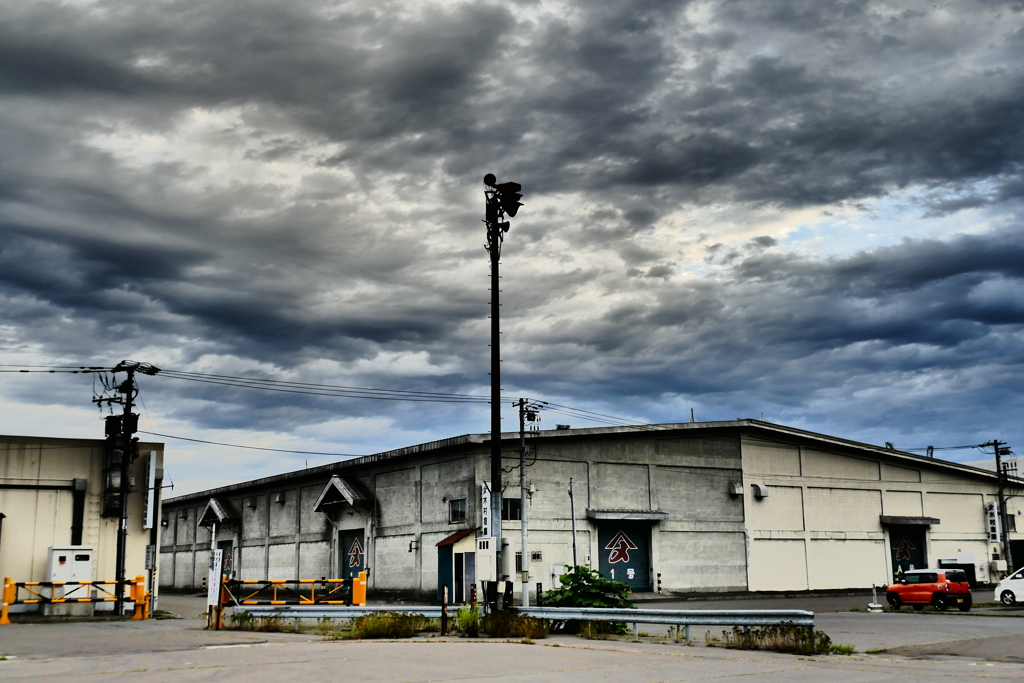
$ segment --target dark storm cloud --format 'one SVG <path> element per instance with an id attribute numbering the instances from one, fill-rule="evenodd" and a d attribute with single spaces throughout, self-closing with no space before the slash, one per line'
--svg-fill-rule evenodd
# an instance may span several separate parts
<path id="1" fill-rule="evenodd" d="M 799 205 L 874 196 L 911 182 L 941 183 L 1017 174 L 1023 140 L 1019 124 L 1024 90 L 1017 70 L 991 73 L 986 78 L 1000 88 L 982 87 L 936 64 L 929 76 L 944 85 L 937 96 L 906 97 L 881 81 L 877 72 L 862 73 L 855 67 L 861 52 L 892 34 L 916 34 L 927 18 L 915 13 L 880 20 L 869 3 L 725 3 L 716 17 L 721 32 L 751 40 L 766 25 L 776 27 L 780 45 L 818 39 L 827 42 L 832 64 L 800 49 L 779 57 L 715 43 L 683 17 L 688 2 L 604 3 L 575 11 L 572 19 L 548 16 L 541 22 L 518 21 L 510 9 L 488 6 L 437 7 L 384 23 L 383 15 L 344 5 L 219 2 L 204 6 L 126 6 L 113 17 L 49 4 L 22 11 L 0 40 L 7 90 L 65 97 L 81 92 L 149 98 L 170 108 L 247 102 L 273 104 L 295 120 L 345 145 L 327 163 L 353 163 L 366 170 L 409 171 L 440 161 L 451 174 L 469 173 L 485 160 L 505 157 L 539 189 L 590 188 L 629 194 L 647 185 L 728 192 L 736 198 Z M 902 44 L 886 48 L 891 69 L 911 50 Z M 683 65 L 679 51 L 690 52 L 696 63 Z M 1008 53 L 1020 57 L 1021 47 L 1008 40 Z"/>
<path id="2" fill-rule="evenodd" d="M 672 417 L 664 397 L 687 396 L 724 410 L 773 402 L 802 415 L 841 404 L 870 384 L 895 385 L 918 372 L 1018 376 L 1022 247 L 1016 231 L 998 227 L 973 235 L 918 240 L 831 258 L 795 254 L 780 233 L 674 222 L 673 216 L 708 207 L 733 207 L 738 225 L 764 207 L 787 209 L 873 202 L 903 191 L 921 191 L 920 216 L 952 216 L 987 210 L 1004 226 L 1024 195 L 1024 43 L 1020 3 L 804 2 L 674 2 L 386 4 L 223 0 L 213 2 L 3 3 L 0 26 L 0 291 L 14 346 L 62 357 L 130 356 L 143 347 L 190 364 L 212 354 L 283 373 L 327 360 L 353 367 L 346 377 L 370 385 L 475 390 L 486 376 L 486 283 L 477 183 L 488 170 L 524 183 L 528 198 L 506 247 L 509 384 L 575 398 L 624 395 L 656 416 Z M 368 415 L 379 408 L 179 387 L 167 412 L 201 424 L 276 426 L 323 421 L 333 414 Z M 689 272 L 688 247 L 704 242 L 707 271 Z M 949 390 L 929 418 L 931 425 L 949 416 Z M 431 418 L 392 406 L 385 410 L 423 425 Z M 402 355 L 423 354 L 416 370 L 400 364 Z"/>
<path id="3" fill-rule="evenodd" d="M 715 395 L 741 395 L 735 402 L 775 406 L 808 405 L 817 393 L 845 385 L 859 376 L 878 379 L 888 373 L 938 375 L 944 372 L 1024 376 L 1024 308 L 1019 297 L 1024 290 L 1024 237 L 1019 229 L 985 235 L 963 236 L 948 241 L 916 240 L 847 257 L 821 260 L 806 257 L 757 255 L 745 259 L 720 276 L 675 285 L 662 291 L 657 304 L 620 306 L 599 317 L 545 335 L 537 349 L 553 348 L 570 340 L 578 346 L 575 362 L 554 355 L 563 375 L 574 375 L 595 361 L 600 368 L 593 379 L 607 394 L 634 394 L 636 398 L 682 394 L 710 403 Z M 974 400 L 988 405 L 990 400 L 964 380 L 963 406 Z M 543 371 L 520 381 L 545 384 Z M 1018 406 L 1021 397 L 1015 392 L 999 400 Z M 915 396 L 905 396 L 906 410 L 917 411 Z M 543 350 L 533 362 L 543 363 Z"/>

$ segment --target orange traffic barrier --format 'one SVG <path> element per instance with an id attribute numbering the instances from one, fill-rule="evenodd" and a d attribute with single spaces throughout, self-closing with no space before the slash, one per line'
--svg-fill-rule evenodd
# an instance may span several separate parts
<path id="1" fill-rule="evenodd" d="M 365 604 L 365 571 L 358 576 L 350 579 L 264 580 L 226 580 L 221 583 L 227 594 L 224 604 L 231 602 L 240 605 L 289 605 L 293 604 L 308 605 L 354 605 Z M 357 600 L 356 589 L 362 580 L 362 597 Z"/>
<path id="2" fill-rule="evenodd" d="M 2 594 L 0 594 L 0 620 L 0 625 L 11 624 L 8 613 L 9 606 L 14 600 L 14 594 L 16 587 L 9 576 L 4 578 L 2 589 Z"/>
<path id="3" fill-rule="evenodd" d="M 366 579 L 367 575 L 365 571 L 359 573 L 358 577 L 353 580 L 352 595 L 352 606 L 366 606 Z"/>
<path id="4" fill-rule="evenodd" d="M 134 604 L 134 609 L 133 620 L 141 620 L 146 618 L 145 576 L 141 575 L 137 575 L 134 581 L 131 582 L 130 593 L 130 598 Z"/>
<path id="5" fill-rule="evenodd" d="M 46 604 L 114 602 L 118 599 L 112 589 L 118 585 L 118 581 L 54 582 L 16 582 L 5 576 L 0 594 L 0 625 L 10 624 L 9 614 L 9 606 L 19 604 Z M 145 576 L 139 575 L 133 580 L 129 581 L 129 600 L 135 604 L 133 619 L 150 619 L 150 603 L 151 595 L 146 591 Z M 18 600 L 19 589 L 23 589 L 28 597 Z M 84 597 L 90 589 L 98 595 Z"/>

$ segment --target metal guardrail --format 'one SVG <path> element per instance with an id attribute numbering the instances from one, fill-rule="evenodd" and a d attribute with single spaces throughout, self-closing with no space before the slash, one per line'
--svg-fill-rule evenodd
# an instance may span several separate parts
<path id="1" fill-rule="evenodd" d="M 424 616 L 428 618 L 440 618 L 442 613 L 442 606 L 322 606 L 289 605 L 279 606 L 257 605 L 242 605 L 233 607 L 237 611 L 245 611 L 258 618 L 269 618 L 278 617 L 282 618 L 335 619 L 352 619 L 380 612 L 397 612 Z"/>
<path id="2" fill-rule="evenodd" d="M 539 618 L 555 620 L 604 621 L 653 624 L 678 625 L 745 626 L 767 626 L 787 622 L 797 626 L 814 626 L 814 612 L 799 610 L 675 610 L 596 608 L 542 607 L 515 608 L 517 612 Z"/>
<path id="3" fill-rule="evenodd" d="M 554 621 L 565 621 L 569 620 L 619 622 L 633 624 L 634 636 L 638 631 L 638 624 L 661 624 L 681 628 L 686 642 L 690 642 L 690 626 L 729 626 L 750 627 L 767 626 L 788 623 L 801 627 L 814 627 L 814 612 L 800 610 L 681 610 L 549 607 L 515 608 L 518 613 Z M 351 619 L 377 612 L 397 612 L 420 615 L 430 618 L 441 618 L 441 606 L 374 606 L 352 607 L 318 606 L 289 606 L 252 606 L 238 607 L 259 618 L 275 617 L 284 618 Z"/>

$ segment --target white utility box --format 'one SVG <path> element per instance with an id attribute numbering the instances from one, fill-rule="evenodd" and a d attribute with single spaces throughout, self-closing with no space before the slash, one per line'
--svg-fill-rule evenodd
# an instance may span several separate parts
<path id="1" fill-rule="evenodd" d="M 68 546 L 50 546 L 47 569 L 47 582 L 93 582 L 94 550 L 92 546 Z M 93 613 L 93 603 L 58 603 L 60 604 L 44 604 L 44 613 L 51 615 L 89 615 Z M 54 586 L 54 596 L 58 597 L 67 594 L 72 598 L 87 598 L 92 596 L 92 588 L 87 586 L 80 587 L 68 586 L 63 588 Z M 45 596 L 48 590 L 44 589 Z"/>
<path id="2" fill-rule="evenodd" d="M 496 561 L 496 539 L 493 537 L 478 537 L 476 540 L 476 580 L 479 582 L 497 580 Z"/>

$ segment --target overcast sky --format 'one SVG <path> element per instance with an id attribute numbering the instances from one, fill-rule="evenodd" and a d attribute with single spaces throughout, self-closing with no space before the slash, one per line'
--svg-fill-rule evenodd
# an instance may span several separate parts
<path id="1" fill-rule="evenodd" d="M 1024 363 L 1024 2 L 1016 1 L 482 2 L 308 2 L 301 0 L 0 1 L 0 340 L 5 364 L 113 364 L 126 357 L 173 369 L 361 386 L 486 394 L 488 389 L 488 284 L 481 176 L 522 182 L 525 201 L 502 251 L 504 387 L 508 399 L 527 396 L 650 422 L 753 417 L 858 440 L 904 448 L 973 444 L 999 437 L 1024 450 L 1021 416 Z M 194 384 L 159 376 L 141 378 L 143 430 L 239 444 L 359 455 L 488 428 L 487 406 L 347 401 Z M 7 434 L 102 437 L 88 375 L 0 375 L 0 423 Z M 167 439 L 167 466 L 177 494 L 338 459 L 245 451 Z M 541 425 L 594 426 L 548 414 Z M 978 459 L 977 451 L 949 451 L 953 459 Z"/>

